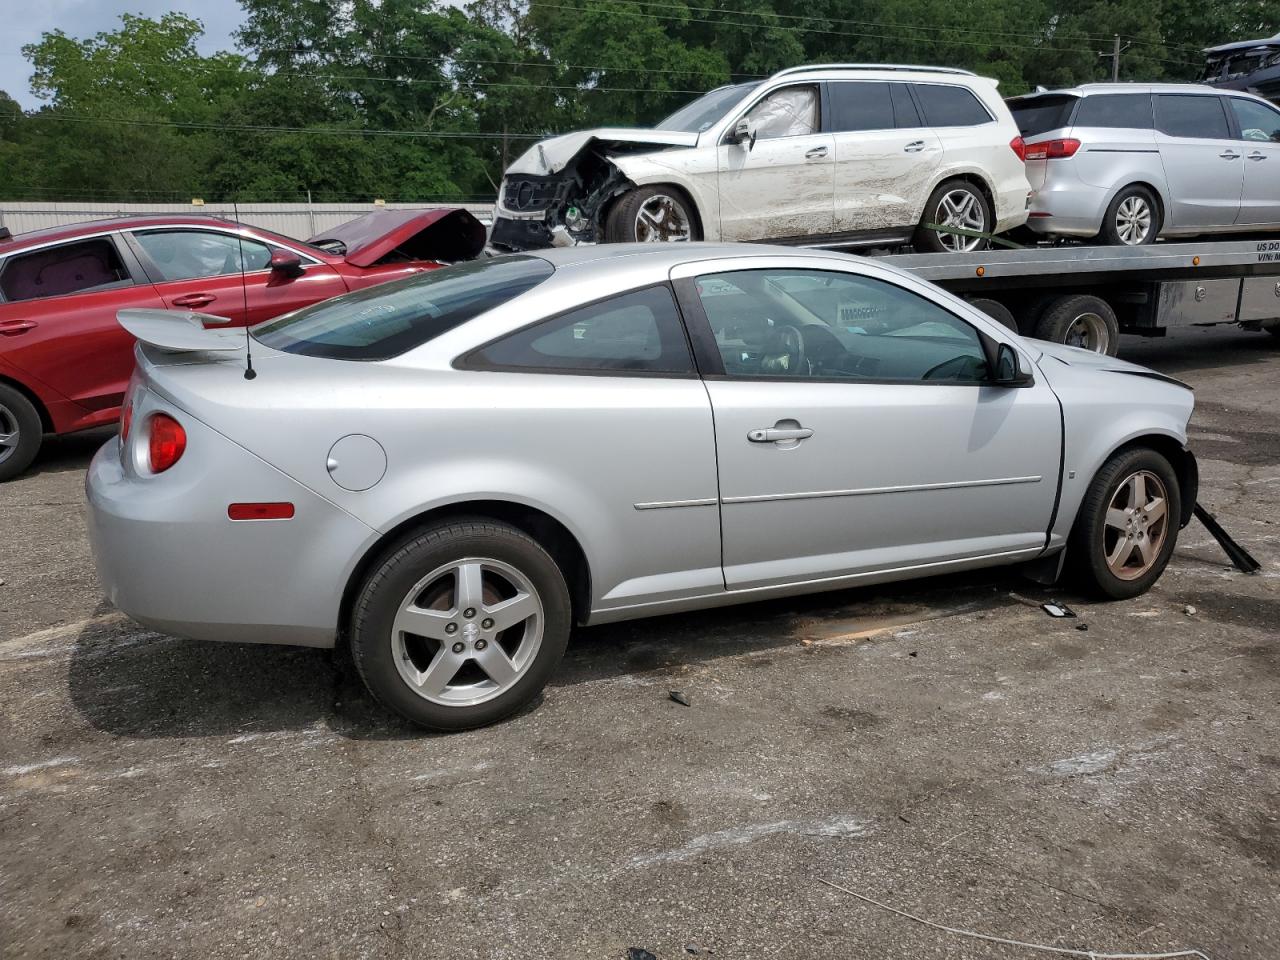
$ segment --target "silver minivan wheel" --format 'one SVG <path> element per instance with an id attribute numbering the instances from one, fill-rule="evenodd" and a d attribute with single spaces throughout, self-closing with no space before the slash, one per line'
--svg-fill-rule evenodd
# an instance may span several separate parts
<path id="1" fill-rule="evenodd" d="M 1151 206 L 1144 196 L 1134 194 L 1124 198 L 1115 210 L 1115 231 L 1122 243 L 1126 245 L 1140 245 L 1146 242 L 1153 226 L 1154 214 Z"/>

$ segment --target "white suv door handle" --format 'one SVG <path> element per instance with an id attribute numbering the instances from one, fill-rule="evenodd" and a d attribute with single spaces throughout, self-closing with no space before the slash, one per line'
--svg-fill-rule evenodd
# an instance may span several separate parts
<path id="1" fill-rule="evenodd" d="M 1265 154 L 1260 152 L 1256 152 L 1249 155 L 1248 159 L 1253 160 L 1265 160 L 1268 156 Z"/>
<path id="2" fill-rule="evenodd" d="M 1232 150 L 1228 150 L 1218 155 L 1222 158 L 1230 160 L 1238 158 L 1242 155 Z"/>
<path id="3" fill-rule="evenodd" d="M 808 150 L 805 154 L 805 159 L 820 159 L 827 156 L 828 150 L 826 146 L 820 146 Z"/>
<path id="4" fill-rule="evenodd" d="M 759 443 L 775 443 L 785 441 L 796 441 L 806 439 L 812 436 L 814 431 L 808 428 L 783 428 L 774 427 L 770 428 L 758 428 L 749 431 L 747 437 L 749 441 Z"/>
<path id="5" fill-rule="evenodd" d="M 904 148 L 904 152 L 919 152 L 925 150 L 925 141 L 921 140 L 917 140 L 909 143 Z"/>

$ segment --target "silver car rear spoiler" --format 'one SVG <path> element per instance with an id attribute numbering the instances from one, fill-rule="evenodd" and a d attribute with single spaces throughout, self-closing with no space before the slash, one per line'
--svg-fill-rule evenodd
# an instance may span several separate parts
<path id="1" fill-rule="evenodd" d="M 244 332 L 240 330 L 211 330 L 206 328 L 206 324 L 226 325 L 229 318 L 191 311 L 148 308 L 134 308 L 117 311 L 117 320 L 124 329 L 138 340 L 166 352 L 236 351 L 244 348 Z"/>

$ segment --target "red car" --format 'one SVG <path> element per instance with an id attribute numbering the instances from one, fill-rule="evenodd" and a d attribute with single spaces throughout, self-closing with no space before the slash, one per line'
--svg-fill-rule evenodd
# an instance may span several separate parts
<path id="1" fill-rule="evenodd" d="M 151 216 L 95 221 L 12 236 L 0 228 L 0 482 L 18 475 L 34 460 L 45 433 L 64 434 L 117 421 L 123 396 L 133 368 L 133 340 L 116 321 L 117 310 L 128 307 L 182 308 L 228 317 L 234 325 L 252 325 L 333 296 L 479 255 L 485 243 L 485 228 L 464 209 L 443 210 L 383 210 L 355 219 L 304 243 L 224 219 L 204 216 Z"/>

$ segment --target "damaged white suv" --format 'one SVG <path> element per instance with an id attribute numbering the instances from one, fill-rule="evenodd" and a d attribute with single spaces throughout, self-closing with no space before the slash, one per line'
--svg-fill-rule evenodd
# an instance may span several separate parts
<path id="1" fill-rule="evenodd" d="M 721 87 L 702 96 L 648 130 L 604 128 L 563 135 L 537 143 L 506 170 L 494 216 L 491 244 L 501 250 L 522 250 L 586 242 L 687 241 L 691 240 L 760 241 L 847 247 L 914 243 L 918 249 L 937 252 L 971 251 L 986 243 L 978 234 L 1001 232 L 1025 223 L 1030 190 L 1024 169 L 1022 139 L 992 80 L 959 70 L 932 67 L 819 65 L 786 69 L 766 80 Z M 939 225 L 961 229 L 960 233 L 930 229 Z"/>

